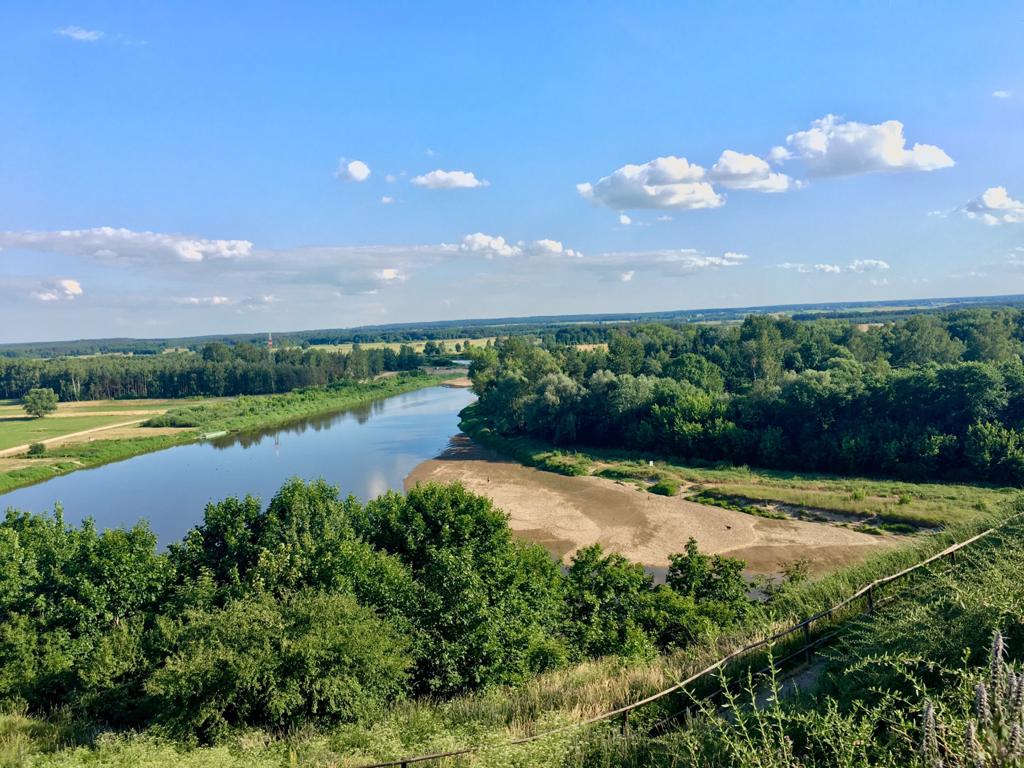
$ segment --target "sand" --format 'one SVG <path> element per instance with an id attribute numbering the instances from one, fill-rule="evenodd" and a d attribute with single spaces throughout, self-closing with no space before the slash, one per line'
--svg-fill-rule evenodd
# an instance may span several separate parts
<path id="1" fill-rule="evenodd" d="M 632 485 L 596 477 L 568 477 L 520 465 L 459 435 L 440 457 L 419 464 L 405 480 L 406 489 L 423 482 L 460 482 L 471 491 L 487 496 L 508 514 L 511 528 L 520 537 L 541 544 L 557 557 L 570 555 L 579 548 L 596 543 L 656 570 L 668 566 L 668 554 L 682 551 L 690 536 L 696 539 L 702 551 L 745 559 L 749 574 L 776 574 L 787 563 L 802 557 L 808 559 L 815 574 L 856 562 L 896 542 L 894 537 L 870 536 L 835 524 L 763 518 L 692 502 L 679 497 L 662 497 L 640 490 Z"/>

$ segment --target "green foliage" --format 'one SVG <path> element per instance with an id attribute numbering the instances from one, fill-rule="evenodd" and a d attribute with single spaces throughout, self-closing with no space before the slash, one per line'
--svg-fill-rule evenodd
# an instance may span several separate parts
<path id="1" fill-rule="evenodd" d="M 556 445 L 608 447 L 672 457 L 814 471 L 898 476 L 913 480 L 940 478 L 1018 484 L 1024 481 L 1024 366 L 1020 358 L 1024 333 L 1019 311 L 976 310 L 942 315 L 921 315 L 867 330 L 833 320 L 802 323 L 752 314 L 741 325 L 703 328 L 636 325 L 611 332 L 607 349 L 582 350 L 550 341 L 540 348 L 518 337 L 498 341 L 494 348 L 475 356 L 470 373 L 480 398 L 476 418 L 500 437 L 534 437 Z"/>
<path id="2" fill-rule="evenodd" d="M 403 694 L 412 659 L 407 638 L 390 622 L 384 621 L 349 595 L 304 590 L 280 600 L 261 592 L 230 602 L 223 608 L 186 611 L 180 619 L 166 618 L 161 621 L 161 641 L 173 649 L 146 682 L 146 690 L 152 697 L 158 721 L 176 736 L 214 742 L 240 725 L 280 728 L 370 717 L 379 712 L 383 704 Z"/>
<path id="3" fill-rule="evenodd" d="M 38 457 L 44 455 L 46 452 L 46 446 L 42 443 L 31 443 L 27 451 L 27 455 L 30 457 Z"/>
<path id="4" fill-rule="evenodd" d="M 50 388 L 32 388 L 22 395 L 22 405 L 25 412 L 34 417 L 41 418 L 57 410 L 58 398 L 57 394 Z"/>
<path id="5" fill-rule="evenodd" d="M 648 492 L 659 495 L 666 496 L 677 496 L 681 488 L 679 482 L 673 479 L 667 478 L 658 481 L 647 488 Z"/>

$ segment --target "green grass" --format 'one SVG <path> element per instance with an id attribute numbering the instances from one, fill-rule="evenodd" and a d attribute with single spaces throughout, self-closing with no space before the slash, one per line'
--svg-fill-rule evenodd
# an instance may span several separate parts
<path id="1" fill-rule="evenodd" d="M 99 416 L 95 415 L 73 416 L 55 418 L 51 416 L 38 419 L 23 417 L 14 417 L 0 418 L 0 450 L 24 444 L 37 442 L 99 427 L 130 421 L 133 417 L 120 414 Z"/>

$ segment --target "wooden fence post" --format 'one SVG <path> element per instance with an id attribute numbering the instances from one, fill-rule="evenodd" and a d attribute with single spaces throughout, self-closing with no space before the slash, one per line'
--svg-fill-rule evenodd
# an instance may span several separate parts
<path id="1" fill-rule="evenodd" d="M 804 648 L 805 660 L 810 663 L 812 652 L 810 642 L 810 629 L 809 622 L 803 624 Z"/>
<path id="2" fill-rule="evenodd" d="M 627 710 L 622 713 L 622 718 L 621 731 L 623 735 L 629 735 L 629 710 Z"/>
<path id="3" fill-rule="evenodd" d="M 867 592 L 867 596 L 868 612 L 874 614 L 874 599 L 873 592 L 874 588 L 872 585 Z"/>

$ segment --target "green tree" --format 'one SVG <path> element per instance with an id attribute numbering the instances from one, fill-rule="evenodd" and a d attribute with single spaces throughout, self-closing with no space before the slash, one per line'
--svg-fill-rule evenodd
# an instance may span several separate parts
<path id="1" fill-rule="evenodd" d="M 22 399 L 22 408 L 30 415 L 37 418 L 41 418 L 57 410 L 58 397 L 54 390 L 47 388 L 33 388 L 26 393 Z"/>

